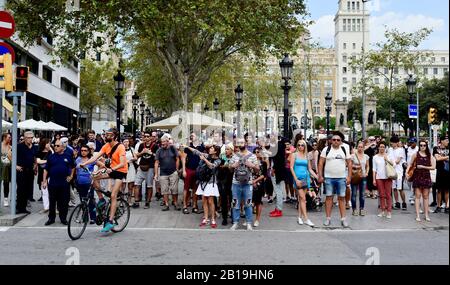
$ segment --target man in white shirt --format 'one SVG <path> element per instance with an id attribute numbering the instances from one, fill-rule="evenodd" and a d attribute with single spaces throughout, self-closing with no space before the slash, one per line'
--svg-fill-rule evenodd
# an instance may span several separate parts
<path id="1" fill-rule="evenodd" d="M 403 182 L 403 163 L 406 162 L 406 156 L 404 148 L 399 148 L 399 139 L 397 136 L 393 136 L 390 141 L 391 143 L 391 148 L 389 149 L 388 156 L 390 160 L 394 163 L 394 167 L 397 173 L 397 179 L 393 180 L 392 187 L 394 194 L 395 204 L 394 209 L 400 209 L 399 194 L 398 192 L 400 192 L 402 203 L 401 207 L 403 210 L 407 210 L 406 198 L 403 189 L 402 180 Z"/>
<path id="2" fill-rule="evenodd" d="M 331 143 L 328 147 L 324 148 L 320 156 L 319 165 L 319 183 L 324 183 L 325 187 L 326 201 L 326 219 L 324 223 L 325 226 L 331 226 L 331 215 L 333 199 L 333 195 L 338 195 L 339 207 L 341 219 L 341 223 L 343 227 L 349 227 L 348 223 L 346 220 L 346 202 L 345 200 L 347 184 L 350 184 L 352 164 L 350 153 L 348 148 L 344 147 L 342 143 L 344 137 L 342 133 L 337 132 L 332 136 Z"/>
<path id="3" fill-rule="evenodd" d="M 417 139 L 415 138 L 410 138 L 408 142 L 409 142 L 409 146 L 407 149 L 407 157 L 406 161 L 407 165 L 410 165 L 412 162 L 412 157 L 417 153 L 419 149 L 417 145 Z M 411 195 L 409 201 L 411 205 L 414 205 L 415 197 L 415 193 L 412 188 L 412 182 L 407 182 L 408 188 L 410 189 L 411 193 Z"/>

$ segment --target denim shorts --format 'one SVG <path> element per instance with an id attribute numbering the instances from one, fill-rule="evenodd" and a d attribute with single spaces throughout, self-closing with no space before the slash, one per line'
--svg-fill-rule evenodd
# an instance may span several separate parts
<path id="1" fill-rule="evenodd" d="M 340 197 L 345 197 L 346 195 L 346 178 L 325 178 L 325 194 L 327 197 L 330 196 L 337 195 Z"/>

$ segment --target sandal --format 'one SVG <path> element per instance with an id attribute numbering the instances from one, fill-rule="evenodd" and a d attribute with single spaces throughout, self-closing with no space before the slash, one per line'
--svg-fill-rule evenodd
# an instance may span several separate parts
<path id="1" fill-rule="evenodd" d="M 198 214 L 199 213 L 199 209 L 196 207 L 197 208 L 193 208 L 192 211 L 194 213 Z"/>
<path id="2" fill-rule="evenodd" d="M 211 228 L 217 228 L 217 225 L 215 220 L 212 220 L 211 223 Z"/>
<path id="3" fill-rule="evenodd" d="M 202 226 L 206 226 L 209 222 L 210 221 L 204 218 L 200 224 L 199 226 L 202 227 Z"/>
<path id="4" fill-rule="evenodd" d="M 183 213 L 185 214 L 189 214 L 189 212 L 188 208 L 183 208 Z"/>

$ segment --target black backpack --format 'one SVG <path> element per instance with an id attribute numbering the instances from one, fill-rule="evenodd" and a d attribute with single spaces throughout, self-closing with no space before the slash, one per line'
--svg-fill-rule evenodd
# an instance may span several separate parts
<path id="1" fill-rule="evenodd" d="M 200 186 L 202 190 L 204 190 L 209 181 L 213 178 L 213 183 L 215 183 L 215 176 L 214 169 L 209 168 L 207 164 L 203 161 L 200 161 L 199 165 L 196 169 L 196 179 L 199 183 Z"/>
<path id="2" fill-rule="evenodd" d="M 251 178 L 251 173 L 250 169 L 246 166 L 245 165 L 245 161 L 253 154 L 250 154 L 244 157 L 240 157 L 240 159 L 239 166 L 236 168 L 235 173 L 235 179 L 242 185 L 248 184 Z"/>

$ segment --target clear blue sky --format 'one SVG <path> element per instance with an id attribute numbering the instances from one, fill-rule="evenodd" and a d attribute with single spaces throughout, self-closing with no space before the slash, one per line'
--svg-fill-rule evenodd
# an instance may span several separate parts
<path id="1" fill-rule="evenodd" d="M 449 49 L 449 0 L 373 0 L 366 4 L 371 10 L 371 20 L 370 24 L 371 40 L 372 43 L 384 40 L 383 39 L 384 24 L 391 28 L 397 28 L 401 31 L 410 32 L 417 30 L 422 27 L 433 27 L 434 32 L 429 37 L 422 45 L 421 48 L 428 49 Z M 317 23 L 311 27 L 312 36 L 315 40 L 319 40 L 324 46 L 331 46 L 334 42 L 334 25 L 333 20 L 338 8 L 338 0 L 305 0 L 312 19 Z"/>

